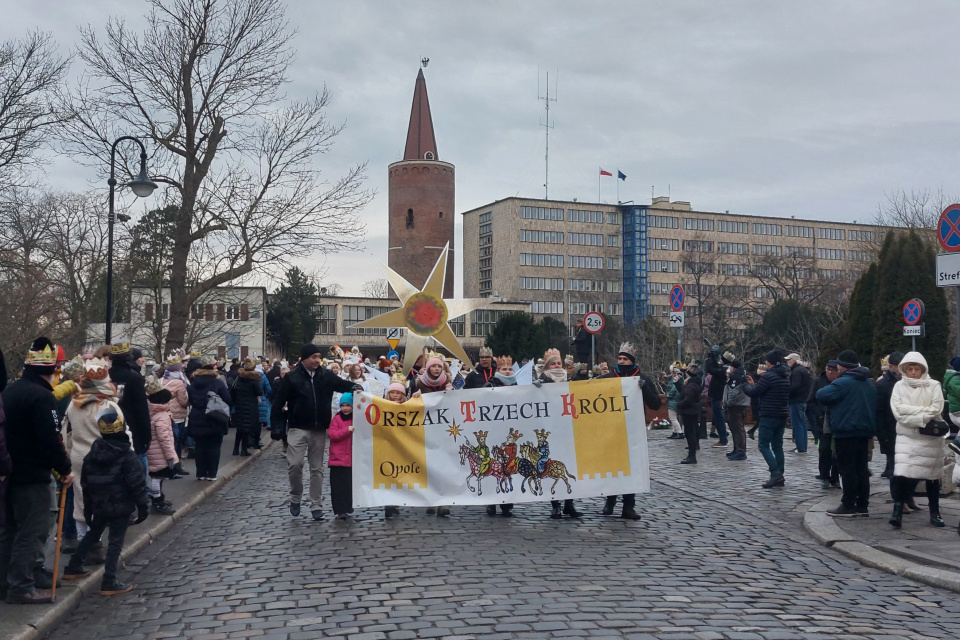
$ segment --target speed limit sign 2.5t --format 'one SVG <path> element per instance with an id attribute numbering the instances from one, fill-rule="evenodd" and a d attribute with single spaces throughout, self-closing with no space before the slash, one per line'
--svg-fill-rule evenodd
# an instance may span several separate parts
<path id="1" fill-rule="evenodd" d="M 597 334 L 603 330 L 605 323 L 603 316 L 597 312 L 590 312 L 584 316 L 583 323 L 584 323 L 584 327 L 588 333 Z"/>

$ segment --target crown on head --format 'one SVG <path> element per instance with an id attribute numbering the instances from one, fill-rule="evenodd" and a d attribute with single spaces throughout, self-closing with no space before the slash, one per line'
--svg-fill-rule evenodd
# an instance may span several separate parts
<path id="1" fill-rule="evenodd" d="M 535 435 L 539 438 L 545 438 L 550 435 L 550 431 L 549 433 L 546 429 L 534 429 L 534 431 Z"/>
<path id="2" fill-rule="evenodd" d="M 524 435 L 516 430 L 510 427 L 508 435 L 508 440 L 515 442 Z"/>
<path id="3" fill-rule="evenodd" d="M 83 361 L 79 355 L 63 365 L 61 369 L 63 377 L 69 380 L 78 381 L 83 375 L 85 366 Z"/>
<path id="4" fill-rule="evenodd" d="M 484 439 L 488 436 L 488 432 L 486 431 L 478 431 L 473 434 L 479 439 Z"/>
<path id="5" fill-rule="evenodd" d="M 57 352 L 55 347 L 52 348 L 48 343 L 42 350 L 29 350 L 24 364 L 31 365 L 56 365 Z"/>
<path id="6" fill-rule="evenodd" d="M 124 341 L 120 343 L 111 344 L 111 350 L 112 354 L 125 354 L 130 353 L 131 348 L 129 341 Z"/>
<path id="7" fill-rule="evenodd" d="M 625 342 L 621 344 L 618 353 L 623 353 L 628 355 L 635 359 L 637 351 L 635 346 L 629 342 Z"/>
<path id="8" fill-rule="evenodd" d="M 569 365 L 574 363 L 574 356 L 570 354 L 569 354 L 565 356 L 564 361 L 565 365 Z"/>
<path id="9" fill-rule="evenodd" d="M 512 357 L 508 355 L 503 355 L 505 356 L 500 356 L 496 358 L 498 368 L 501 367 L 513 367 L 513 361 Z"/>
<path id="10" fill-rule="evenodd" d="M 479 353 L 479 357 L 483 358 L 484 357 L 493 357 L 493 350 L 489 347 L 485 346 L 480 348 Z"/>
<path id="11" fill-rule="evenodd" d="M 109 368 L 106 361 L 100 358 L 93 358 L 84 363 L 84 378 L 91 380 L 102 380 L 107 378 L 109 374 Z"/>
<path id="12" fill-rule="evenodd" d="M 175 351 L 167 356 L 166 361 L 169 364 L 180 364 L 182 361 L 182 357 L 180 353 Z"/>
<path id="13" fill-rule="evenodd" d="M 393 374 L 391 378 L 391 383 L 395 383 L 406 384 L 406 378 L 399 372 Z"/>
<path id="14" fill-rule="evenodd" d="M 552 348 L 547 350 L 544 354 L 543 358 L 544 362 L 553 357 L 563 360 L 561 354 L 559 350 L 555 348 Z"/>

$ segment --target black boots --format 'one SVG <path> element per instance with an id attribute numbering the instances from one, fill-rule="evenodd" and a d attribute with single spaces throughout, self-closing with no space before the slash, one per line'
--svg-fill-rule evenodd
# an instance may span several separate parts
<path id="1" fill-rule="evenodd" d="M 607 516 L 613 515 L 613 512 L 616 505 L 617 499 L 617 495 L 606 497 L 604 505 L 602 509 L 602 515 Z"/>
<path id="2" fill-rule="evenodd" d="M 747 431 L 747 435 L 751 440 L 755 439 L 755 433 L 758 429 L 758 425 L 755 425 Z"/>
<path id="3" fill-rule="evenodd" d="M 697 460 L 695 455 L 691 454 L 688 454 L 688 456 L 682 460 L 681 460 L 680 464 L 697 464 Z"/>
<path id="4" fill-rule="evenodd" d="M 160 515 L 173 515 L 176 511 L 169 505 L 167 503 L 163 494 L 162 493 L 159 497 L 151 498 L 151 506 L 153 513 Z"/>
<path id="5" fill-rule="evenodd" d="M 889 524 L 895 528 L 901 528 L 902 524 L 903 509 L 904 505 L 903 502 L 895 501 L 893 508 L 893 512 L 889 521 Z"/>
<path id="6" fill-rule="evenodd" d="M 572 518 L 578 518 L 582 517 L 582 513 L 576 510 L 573 500 L 567 499 L 569 500 L 565 500 L 563 508 L 562 513 Z"/>
<path id="7" fill-rule="evenodd" d="M 785 479 L 783 475 L 771 474 L 770 478 L 762 484 L 762 488 L 766 488 L 767 489 L 779 486 L 785 486 Z"/>
<path id="8" fill-rule="evenodd" d="M 636 521 L 641 520 L 641 516 L 637 513 L 634 507 L 624 507 L 621 514 L 620 518 Z"/>
<path id="9" fill-rule="evenodd" d="M 116 595 L 129 592 L 133 589 L 133 585 L 124 583 L 115 578 L 104 578 L 101 584 L 101 589 L 100 593 L 103 595 Z"/>
<path id="10" fill-rule="evenodd" d="M 550 517 L 552 519 L 562 519 L 562 507 L 560 502 L 557 501 L 552 504 L 552 511 Z"/>
<path id="11" fill-rule="evenodd" d="M 894 454 L 886 454 L 886 465 L 884 470 L 881 475 L 882 478 L 890 478 L 893 476 L 894 468 Z"/>

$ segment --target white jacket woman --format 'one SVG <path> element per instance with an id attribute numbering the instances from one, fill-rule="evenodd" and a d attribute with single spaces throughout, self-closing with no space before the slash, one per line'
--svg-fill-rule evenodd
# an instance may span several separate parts
<path id="1" fill-rule="evenodd" d="M 916 352 L 908 352 L 898 366 L 902 372 L 911 364 L 923 366 L 923 374 L 918 378 L 912 378 L 905 375 L 893 388 L 891 399 L 891 409 L 897 421 L 896 430 L 895 461 L 894 476 L 922 480 L 939 480 L 943 474 L 944 458 L 944 438 L 922 435 L 917 431 L 931 420 L 941 416 L 944 400 L 940 383 L 929 376 L 927 363 L 922 355 Z"/>

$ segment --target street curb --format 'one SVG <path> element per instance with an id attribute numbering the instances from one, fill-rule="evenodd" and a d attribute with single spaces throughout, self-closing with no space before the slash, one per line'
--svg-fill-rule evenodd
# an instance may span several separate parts
<path id="1" fill-rule="evenodd" d="M 923 565 L 904 558 L 872 547 L 854 538 L 842 530 L 825 511 L 836 503 L 836 497 L 830 497 L 815 504 L 804 514 L 803 523 L 804 530 L 822 545 L 835 550 L 865 566 L 874 568 L 932 586 L 946 589 L 960 593 L 960 574 L 942 569 Z"/>
<path id="2" fill-rule="evenodd" d="M 91 572 L 90 576 L 71 583 L 72 589 L 67 587 L 68 583 L 58 589 L 58 599 L 49 610 L 45 611 L 36 624 L 32 624 L 8 637 L 3 640 L 36 640 L 45 636 L 62 622 L 80 602 L 84 595 L 98 592 L 104 568 L 101 566 Z M 256 450 L 252 455 L 239 461 L 239 465 L 227 474 L 222 476 L 214 483 L 195 494 L 178 508 L 174 515 L 160 518 L 146 531 L 146 535 L 123 549 L 120 560 L 126 561 L 144 548 L 150 545 L 208 498 L 219 490 L 273 446 L 273 441 L 268 441 L 261 450 Z"/>

